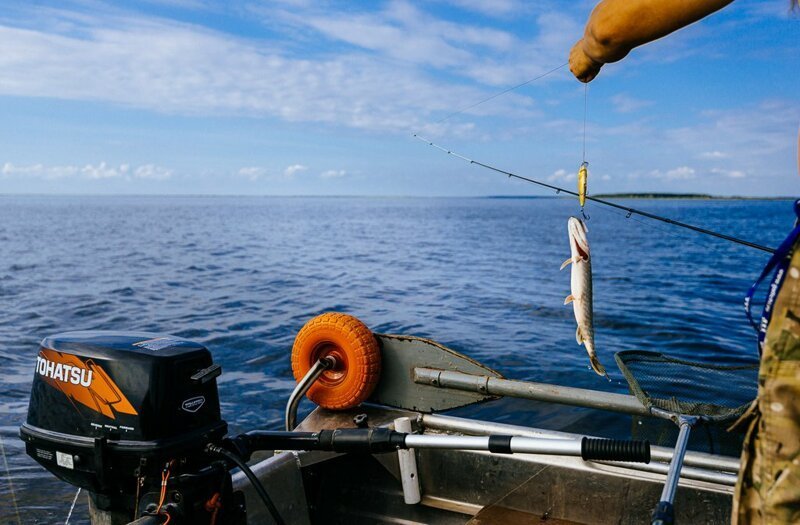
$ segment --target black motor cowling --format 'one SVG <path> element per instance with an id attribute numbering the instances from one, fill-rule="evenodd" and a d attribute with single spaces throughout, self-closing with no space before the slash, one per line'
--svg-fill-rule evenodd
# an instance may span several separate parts
<path id="1" fill-rule="evenodd" d="M 222 369 L 213 364 L 210 352 L 200 344 L 170 335 L 92 331 L 63 333 L 43 339 L 38 353 L 27 420 L 19 430 L 28 454 L 52 473 L 69 483 L 86 489 L 111 506 L 133 506 L 138 489 L 158 486 L 162 474 L 168 466 L 172 473 L 203 471 L 210 463 L 203 450 L 207 443 L 221 440 L 228 427 L 221 418 L 216 379 Z"/>

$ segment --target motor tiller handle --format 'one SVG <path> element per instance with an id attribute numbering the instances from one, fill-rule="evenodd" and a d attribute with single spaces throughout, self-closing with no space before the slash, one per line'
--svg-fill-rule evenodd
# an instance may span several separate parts
<path id="1" fill-rule="evenodd" d="M 650 463 L 650 445 L 648 441 L 632 441 L 584 438 L 579 441 L 572 439 L 551 439 L 504 435 L 478 436 L 463 436 L 428 434 L 408 434 L 384 428 L 349 429 L 323 430 L 317 433 L 299 432 L 276 432 L 252 431 L 226 441 L 226 447 L 234 451 L 243 458 L 248 458 L 255 450 L 318 450 L 348 453 L 384 453 L 409 448 L 481 450 L 497 453 L 522 453 L 579 456 L 586 460 L 622 461 Z"/>

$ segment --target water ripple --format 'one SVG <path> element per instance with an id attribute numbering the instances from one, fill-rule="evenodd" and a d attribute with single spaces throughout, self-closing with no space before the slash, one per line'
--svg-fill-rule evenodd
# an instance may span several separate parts
<path id="1" fill-rule="evenodd" d="M 0 393 L 0 428 L 14 482 L 28 521 L 42 523 L 61 522 L 74 492 L 28 460 L 15 433 L 23 418 L 38 342 L 51 333 L 76 329 L 141 330 L 172 333 L 206 343 L 225 370 L 219 384 L 224 416 L 234 431 L 280 427 L 285 399 L 293 386 L 289 355 L 294 335 L 310 317 L 335 309 L 357 315 L 376 331 L 429 336 L 502 371 L 505 376 L 620 392 L 628 390 L 613 366 L 613 352 L 628 349 L 651 349 L 682 358 L 739 364 L 755 358 L 754 338 L 742 315 L 741 297 L 767 258 L 762 253 L 677 230 L 630 221 L 616 214 L 593 213 L 589 224 L 595 279 L 596 333 L 599 358 L 613 374 L 611 384 L 587 370 L 586 351 L 575 343 L 572 311 L 562 301 L 569 292 L 569 273 L 558 268 L 569 254 L 565 220 L 577 210 L 571 200 L 409 199 L 50 197 L 0 197 L 0 355 L 5 363 Z M 769 245 L 776 245 L 793 217 L 790 202 L 725 202 L 647 201 L 635 205 L 660 214 Z M 578 409 L 506 400 L 459 410 L 455 414 L 599 434 L 629 431 L 630 419 Z M 0 523 L 12 519 L 0 496 Z M 6 494 L 6 479 L 0 475 L 0 493 Z"/>

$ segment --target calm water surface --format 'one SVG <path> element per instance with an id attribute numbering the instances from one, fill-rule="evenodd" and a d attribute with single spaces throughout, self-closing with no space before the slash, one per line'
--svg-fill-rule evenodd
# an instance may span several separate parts
<path id="1" fill-rule="evenodd" d="M 8 465 L 0 473 L 0 523 L 16 523 L 9 473 L 23 523 L 62 523 L 75 491 L 46 473 L 26 456 L 16 433 L 24 420 L 38 342 L 48 334 L 77 329 L 136 330 L 169 333 L 206 343 L 225 371 L 219 383 L 224 415 L 234 432 L 254 428 L 279 429 L 286 398 L 294 386 L 288 357 L 294 335 L 312 316 L 331 309 L 356 315 L 375 331 L 430 337 L 501 371 L 505 376 L 624 393 L 628 390 L 614 364 L 613 353 L 625 349 L 657 350 L 673 356 L 716 363 L 741 363 L 755 360 L 755 340 L 741 309 L 742 296 L 767 260 L 767 254 L 650 221 L 631 219 L 593 205 L 588 222 L 595 280 L 595 329 L 599 357 L 612 375 L 611 383 L 590 371 L 584 349 L 576 344 L 572 309 L 562 304 L 569 291 L 569 275 L 558 268 L 569 253 L 565 222 L 577 210 L 573 201 L 557 199 L 422 199 L 154 197 L 0 197 L 0 355 L 3 365 L 0 393 L 0 431 Z M 631 201 L 629 205 L 775 247 L 793 223 L 789 201 Z M 629 434 L 631 418 L 521 401 L 503 400 L 454 412 L 499 421 L 610 436 Z M 85 520 L 85 503 L 81 499 L 73 523 Z"/>

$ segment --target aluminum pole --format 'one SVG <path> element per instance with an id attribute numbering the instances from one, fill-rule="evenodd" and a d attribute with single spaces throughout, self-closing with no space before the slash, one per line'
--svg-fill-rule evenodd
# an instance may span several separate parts
<path id="1" fill-rule="evenodd" d="M 661 501 L 673 503 L 678 484 L 679 477 L 687 447 L 690 433 L 692 426 L 691 422 L 681 422 L 679 434 L 670 467 L 661 496 Z"/>
<path id="2" fill-rule="evenodd" d="M 473 450 L 487 451 L 491 450 L 490 443 L 490 436 L 462 436 L 440 435 L 425 435 L 409 434 L 406 438 L 405 443 L 408 448 L 446 449 Z M 509 448 L 511 453 L 545 454 L 550 455 L 581 456 L 581 441 L 572 439 L 550 439 L 513 436 L 510 440 Z"/>
<path id="3" fill-rule="evenodd" d="M 677 489 L 684 458 L 692 426 L 700 419 L 695 416 L 678 416 L 678 421 L 680 428 L 672 461 L 670 462 L 669 469 L 660 500 L 653 513 L 651 525 L 672 525 L 674 522 L 674 510 L 673 503 Z"/>
<path id="4" fill-rule="evenodd" d="M 576 439 L 575 434 L 550 430 L 536 429 L 514 425 L 462 418 L 437 414 L 421 414 L 422 426 L 428 429 L 447 432 L 456 432 L 475 435 L 498 434 L 506 434 L 549 439 Z M 684 460 L 684 465 L 697 467 L 711 471 L 738 473 L 740 466 L 740 462 L 738 458 L 708 454 L 699 452 L 687 451 Z M 651 451 L 652 460 L 669 464 L 673 457 L 675 451 L 671 448 L 652 446 Z M 662 473 L 666 473 L 666 469 Z"/>
<path id="5" fill-rule="evenodd" d="M 634 396 L 533 382 L 512 380 L 423 367 L 415 367 L 413 372 L 415 383 L 441 388 L 460 390 L 484 394 L 528 399 L 611 411 L 634 415 L 652 417 L 651 413 Z"/>

